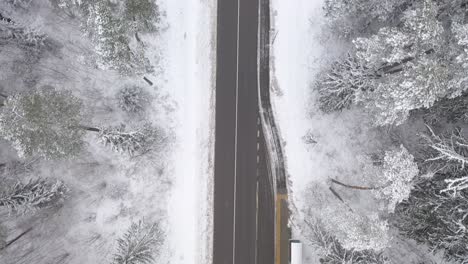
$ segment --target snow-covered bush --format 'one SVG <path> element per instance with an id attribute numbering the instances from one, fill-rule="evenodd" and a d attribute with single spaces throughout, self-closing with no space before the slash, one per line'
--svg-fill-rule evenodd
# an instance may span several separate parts
<path id="1" fill-rule="evenodd" d="M 160 253 L 160 248 L 164 240 L 164 234 L 159 225 L 155 224 L 149 225 L 145 224 L 141 221 L 136 223 L 132 223 L 130 227 L 122 237 L 117 241 L 118 245 L 117 253 L 115 255 L 112 264 L 152 264 Z"/>
<path id="2" fill-rule="evenodd" d="M 149 101 L 149 95 L 144 91 L 142 87 L 138 86 L 125 86 L 119 91 L 117 96 L 118 98 L 119 107 L 123 110 L 130 113 L 135 113 L 143 111 L 146 107 Z"/>
<path id="3" fill-rule="evenodd" d="M 121 125 L 117 127 L 100 128 L 99 137 L 100 141 L 105 145 L 110 147 L 113 150 L 120 153 L 126 153 L 132 156 L 144 153 L 158 147 L 157 145 L 161 144 L 164 139 L 161 129 L 154 127 L 149 124 L 145 124 L 137 129 L 130 131 L 126 131 L 125 125 Z"/>
<path id="4" fill-rule="evenodd" d="M 82 138 L 84 131 L 81 129 L 76 129 L 80 126 L 81 118 L 81 111 L 82 105 L 80 100 L 72 95 L 69 91 L 59 91 L 51 87 L 45 87 L 25 93 L 9 96 L 4 104 L 0 109 L 0 135 L 7 140 L 10 141 L 20 157 L 35 155 L 48 159 L 72 156 L 78 153 L 81 149 L 83 145 Z"/>
<path id="5" fill-rule="evenodd" d="M 56 206 L 62 202 L 68 191 L 68 189 L 62 181 L 38 178 L 25 183 L 18 181 L 12 186 L 7 186 L 0 194 L 0 206 L 6 207 L 11 212 L 20 213 L 24 213 L 28 211 L 54 206 Z"/>

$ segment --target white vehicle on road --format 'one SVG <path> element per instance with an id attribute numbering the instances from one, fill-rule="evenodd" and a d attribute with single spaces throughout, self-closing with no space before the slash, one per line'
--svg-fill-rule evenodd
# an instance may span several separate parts
<path id="1" fill-rule="evenodd" d="M 290 240 L 290 260 L 289 258 L 290 264 L 302 264 L 302 243 L 298 240 Z"/>

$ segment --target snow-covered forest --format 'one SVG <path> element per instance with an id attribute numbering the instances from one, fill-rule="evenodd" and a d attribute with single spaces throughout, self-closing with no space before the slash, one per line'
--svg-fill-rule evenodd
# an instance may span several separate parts
<path id="1" fill-rule="evenodd" d="M 272 89 L 275 94 L 274 105 L 285 147 L 293 216 L 291 223 L 297 235 L 303 238 L 311 249 L 310 263 L 407 263 L 468 263 L 468 105 L 467 77 L 468 67 L 468 2 L 463 0 L 352 0 L 326 0 L 313 2 L 299 1 L 295 6 L 279 1 L 274 2 L 275 32 L 273 43 L 274 80 Z"/>
<path id="2" fill-rule="evenodd" d="M 5 0 L 0 3 L 0 264 L 101 263 L 117 264 L 174 263 L 205 263 L 211 254 L 210 215 L 212 108 L 212 62 L 213 1 L 186 1 L 177 3 L 165 0 L 46 0 L 42 1 L 20 0 Z"/>

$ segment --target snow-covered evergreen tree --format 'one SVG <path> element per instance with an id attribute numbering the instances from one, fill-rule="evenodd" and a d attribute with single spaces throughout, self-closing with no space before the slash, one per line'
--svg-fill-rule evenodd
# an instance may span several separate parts
<path id="1" fill-rule="evenodd" d="M 130 113 L 137 113 L 143 111 L 146 107 L 149 101 L 148 94 L 144 91 L 142 87 L 138 86 L 125 86 L 119 91 L 117 96 L 118 98 L 119 107 L 123 110 Z"/>
<path id="2" fill-rule="evenodd" d="M 383 253 L 374 251 L 373 249 L 360 251 L 352 249 L 348 249 L 344 248 L 335 236 L 330 232 L 326 231 L 322 222 L 310 215 L 307 220 L 305 220 L 309 240 L 318 254 L 320 255 L 320 263 L 329 264 L 342 263 L 365 264 L 371 263 L 378 264 L 382 264 L 386 263 L 387 259 Z"/>
<path id="3" fill-rule="evenodd" d="M 398 149 L 387 151 L 384 158 L 382 174 L 378 179 L 378 185 L 381 187 L 371 190 L 377 198 L 385 202 L 387 211 L 392 214 L 396 205 L 402 201 L 408 198 L 413 187 L 413 180 L 419 173 L 418 166 L 414 161 L 414 157 L 409 153 L 407 149 L 402 146 Z"/>
<path id="4" fill-rule="evenodd" d="M 364 90 L 371 89 L 371 83 L 368 83 L 374 78 L 376 78 L 373 71 L 369 69 L 359 60 L 351 54 L 347 54 L 345 58 L 336 61 L 328 68 L 320 74 L 319 73 L 318 79 L 314 85 L 319 94 L 320 109 L 325 112 L 330 112 L 349 107 L 354 102 L 356 90 Z"/>
<path id="5" fill-rule="evenodd" d="M 337 213 L 334 209 L 328 209 L 321 212 L 321 219 L 328 219 L 324 223 L 326 230 L 333 230 L 334 235 L 345 249 L 358 251 L 369 250 L 374 250 L 379 251 L 387 247 L 390 239 L 388 232 L 388 226 L 387 221 L 381 219 L 376 213 L 368 215 L 364 215 L 345 209 Z"/>
<path id="6" fill-rule="evenodd" d="M 97 64 L 100 68 L 116 70 L 125 75 L 130 75 L 145 72 L 151 72 L 153 69 L 150 64 L 148 59 L 144 54 L 145 46 L 138 36 L 138 32 L 152 32 L 157 30 L 157 23 L 159 20 L 159 10 L 154 0 L 130 0 L 120 1 L 104 0 L 100 1 L 78 0 L 69 1 L 59 0 L 51 0 L 52 4 L 68 13 L 71 16 L 77 16 L 81 19 L 82 29 L 86 34 L 95 43 L 95 50 L 98 56 Z M 135 45 L 131 45 L 131 37 L 135 36 L 138 43 Z"/>
<path id="7" fill-rule="evenodd" d="M 40 50 L 45 46 L 46 35 L 40 32 L 36 29 L 29 26 L 23 24 L 10 18 L 4 17 L 0 15 L 0 43 L 3 44 L 9 44 L 9 43 L 26 47 L 32 49 Z"/>
<path id="8" fill-rule="evenodd" d="M 432 178 L 422 179 L 420 183 L 416 184 L 409 198 L 401 203 L 396 208 L 393 223 L 400 231 L 404 235 L 420 243 L 427 245 L 434 250 L 443 250 L 445 259 L 457 263 L 464 263 L 468 257 L 468 237 L 467 233 L 468 225 L 468 194 L 467 190 L 462 190 L 454 195 L 442 192 L 446 185 L 445 180 L 452 175 L 438 174 Z"/>
<path id="9" fill-rule="evenodd" d="M 147 225 L 140 221 L 136 223 L 132 223 L 130 227 L 124 235 L 118 241 L 118 251 L 115 255 L 112 264 L 149 264 L 153 263 L 158 255 L 164 239 L 164 234 L 158 224 Z"/>
<path id="10" fill-rule="evenodd" d="M 374 0 L 326 0 L 324 6 L 325 15 L 328 20 L 332 30 L 341 37 L 347 38 L 351 38 L 357 35 L 362 35 L 375 30 L 375 24 L 379 25 L 383 22 L 393 21 L 398 15 L 398 11 L 406 9 L 410 1 L 406 0 L 388 0 L 384 1 Z"/>
<path id="11" fill-rule="evenodd" d="M 48 159 L 72 156 L 78 153 L 82 147 L 82 137 L 85 130 L 79 129 L 81 120 L 81 111 L 82 105 L 80 100 L 72 95 L 69 91 L 59 91 L 51 87 L 45 87 L 36 90 L 20 94 L 13 95 L 8 97 L 3 107 L 0 108 L 0 135 L 7 140 L 11 142 L 18 153 L 20 157 L 35 155 Z"/>
<path id="12" fill-rule="evenodd" d="M 31 4 L 34 1 L 32 0 L 6 0 L 6 2 L 7 2 L 15 7 L 26 8 L 28 8 Z"/>
<path id="13" fill-rule="evenodd" d="M 126 34 L 126 23 L 121 18 L 116 17 L 114 13 L 118 12 L 118 6 L 107 0 L 98 1 L 91 5 L 89 5 L 88 16 L 84 25 L 84 29 L 88 32 L 91 38 L 96 45 L 96 51 L 100 59 L 100 66 L 103 68 L 109 68 L 117 70 L 122 73 L 128 73 L 132 72 L 134 67 L 133 55 L 129 45 L 129 40 Z"/>
<path id="14" fill-rule="evenodd" d="M 459 192 L 468 189 L 468 166 L 468 141 L 462 135 L 462 130 L 454 130 L 450 136 L 436 135 L 432 129 L 428 127 L 430 133 L 423 136 L 432 152 L 428 151 L 431 155 L 427 158 L 426 163 L 438 163 L 439 170 L 447 174 L 454 174 L 455 177 L 448 178 L 444 181 L 448 184 L 441 192 L 447 192 L 455 195 Z"/>
<path id="15" fill-rule="evenodd" d="M 374 165 L 372 160 L 364 157 L 359 160 L 361 164 L 361 172 L 364 182 L 372 182 L 372 186 L 361 186 L 354 184 L 344 183 L 335 179 L 331 179 L 331 184 L 336 184 L 343 187 L 359 191 L 371 191 L 377 200 L 383 204 L 383 212 L 392 213 L 396 205 L 408 197 L 412 188 L 414 178 L 419 175 L 419 170 L 414 158 L 405 147 L 401 146 L 398 148 L 386 151 L 382 161 L 378 161 L 382 165 Z"/>
<path id="16" fill-rule="evenodd" d="M 68 191 L 68 189 L 62 181 L 38 178 L 25 183 L 18 181 L 11 186 L 4 187 L 0 194 L 0 206 L 6 207 L 11 212 L 20 213 L 24 213 L 28 211 L 35 210 L 52 206 L 55 206 L 62 202 Z"/>
<path id="17" fill-rule="evenodd" d="M 126 22 L 131 24 L 131 29 L 134 33 L 143 32 L 153 32 L 158 29 L 158 25 L 160 18 L 160 12 L 155 0 L 125 0 L 124 3 L 123 16 Z"/>
<path id="18" fill-rule="evenodd" d="M 104 128 L 100 129 L 99 136 L 100 141 L 105 145 L 110 147 L 113 150 L 120 153 L 126 153 L 132 156 L 135 155 L 144 153 L 150 150 L 155 147 L 163 141 L 163 137 L 162 132 L 159 128 L 155 128 L 149 124 L 145 124 L 137 129 L 130 131 L 126 131 L 125 125 L 121 125 L 117 127 L 112 127 Z"/>
<path id="19" fill-rule="evenodd" d="M 376 125 L 399 124 L 406 120 L 411 110 L 430 107 L 439 99 L 447 97 L 453 98 L 460 95 L 466 88 L 466 78 L 459 64 L 453 62 L 448 50 L 456 50 L 448 45 L 447 38 L 447 32 L 442 22 L 437 19 L 441 9 L 437 3 L 431 0 L 425 0 L 414 4 L 401 15 L 401 23 L 394 27 L 382 27 L 375 34 L 368 37 L 360 37 L 354 40 L 354 53 L 343 61 L 334 64 L 347 67 L 332 67 L 316 86 L 319 91 L 322 108 L 326 110 L 340 109 L 346 106 L 340 98 L 344 96 L 341 91 L 345 91 L 346 98 L 352 98 L 354 104 L 361 105 L 370 112 Z M 458 44 L 463 45 L 463 36 L 459 33 Z M 328 104 L 335 101 L 339 102 L 329 109 Z M 355 62 L 350 67 L 348 62 Z M 463 61 L 463 56 L 457 59 Z"/>

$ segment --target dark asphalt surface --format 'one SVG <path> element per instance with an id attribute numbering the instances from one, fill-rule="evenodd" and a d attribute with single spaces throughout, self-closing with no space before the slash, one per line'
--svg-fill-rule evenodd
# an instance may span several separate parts
<path id="1" fill-rule="evenodd" d="M 218 5 L 216 107 L 215 165 L 214 196 L 214 227 L 213 264 L 270 264 L 274 254 L 272 245 L 274 232 L 273 222 L 274 218 L 272 190 L 268 184 L 266 165 L 258 166 L 257 162 L 265 162 L 265 153 L 259 150 L 263 139 L 260 132 L 261 128 L 258 122 L 258 75 L 257 68 L 258 26 L 258 0 L 219 0 Z M 259 181 L 258 210 L 257 215 L 257 180 Z"/>

